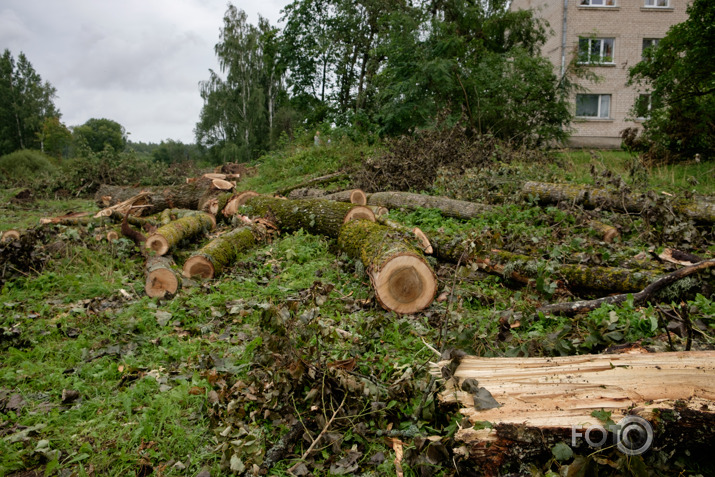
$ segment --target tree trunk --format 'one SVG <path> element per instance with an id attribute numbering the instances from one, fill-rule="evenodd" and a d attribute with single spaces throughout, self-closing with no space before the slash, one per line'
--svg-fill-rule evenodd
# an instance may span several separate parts
<path id="1" fill-rule="evenodd" d="M 261 231 L 258 226 L 242 226 L 218 236 L 191 256 L 185 263 L 183 269 L 183 275 L 188 278 L 197 277 L 209 279 L 222 273 L 224 268 L 235 260 L 238 255 L 256 245 L 256 234 L 265 237 L 265 228 Z"/>
<path id="2" fill-rule="evenodd" d="M 102 185 L 96 195 L 95 200 L 99 207 L 109 207 L 124 202 L 145 192 L 146 196 L 138 199 L 132 204 L 140 211 L 140 215 L 151 215 L 167 209 L 183 209 L 200 210 L 201 205 L 218 195 L 225 192 L 214 187 L 211 180 L 203 178 L 189 184 L 181 184 L 173 186 L 143 188 L 112 186 Z"/>
<path id="3" fill-rule="evenodd" d="M 585 185 L 564 184 L 532 182 L 526 182 L 521 190 L 524 197 L 532 196 L 544 203 L 571 202 L 589 208 L 606 208 L 623 212 L 640 213 L 654 206 L 653 200 L 646 195 L 633 193 L 623 194 Z M 687 200 L 683 199 L 671 199 L 668 206 L 672 211 L 695 221 L 706 223 L 715 223 L 715 202 L 702 199 Z"/>
<path id="4" fill-rule="evenodd" d="M 153 298 L 156 297 L 162 298 L 175 295 L 181 286 L 181 278 L 177 268 L 171 256 L 155 256 L 147 259 L 145 267 L 145 274 L 146 278 L 145 287 L 145 291 L 148 296 Z"/>
<path id="5" fill-rule="evenodd" d="M 715 435 L 715 412 L 711 409 L 715 396 L 715 351 L 594 355 L 561 357 L 529 358 L 485 358 L 465 356 L 438 363 L 432 370 L 433 375 L 445 379 L 445 390 L 438 396 L 441 404 L 457 403 L 462 413 L 473 423 L 488 421 L 492 427 L 487 429 L 461 428 L 455 438 L 464 445 L 462 456 L 468 465 L 479 465 L 486 475 L 497 475 L 499 467 L 540 455 L 550 455 L 552 446 L 559 442 L 572 443 L 572 447 L 584 447 L 589 454 L 597 449 L 588 449 L 589 440 L 609 446 L 620 442 L 627 452 L 644 451 L 651 447 L 661 448 L 675 445 L 690 449 L 701 447 L 712 448 L 712 439 Z M 592 416 L 593 411 L 611 412 L 610 418 L 622 427 L 610 427 Z M 624 438 L 632 431 L 643 436 L 643 440 Z M 614 432 L 607 436 L 603 429 Z M 633 417 L 644 418 L 648 423 Z"/>
<path id="6" fill-rule="evenodd" d="M 274 222 L 282 231 L 293 232 L 303 228 L 307 233 L 322 235 L 333 238 L 337 238 L 344 223 L 359 218 L 374 222 L 376 217 L 370 208 L 345 203 L 319 199 L 309 199 L 297 200 L 281 199 L 265 196 L 255 195 L 246 197 L 244 205 L 250 209 L 253 216 L 267 217 Z"/>
<path id="7" fill-rule="evenodd" d="M 536 260 L 530 257 L 501 250 L 492 249 L 475 238 L 470 238 L 440 234 L 430 234 L 429 239 L 434 251 L 434 256 L 440 260 L 453 263 L 474 264 L 484 272 L 494 274 L 526 284 L 541 274 Z M 553 276 L 563 279 L 567 287 L 573 290 L 585 290 L 602 293 L 626 293 L 640 291 L 664 273 L 662 270 L 637 270 L 615 267 L 599 267 L 576 264 L 561 264 L 556 267 Z"/>
<path id="8" fill-rule="evenodd" d="M 147 238 L 146 245 L 147 249 L 153 251 L 158 255 L 164 255 L 183 240 L 193 237 L 211 230 L 215 227 L 215 219 L 210 214 L 202 213 L 201 214 L 193 215 L 179 219 L 161 227 L 153 234 Z"/>
<path id="9" fill-rule="evenodd" d="M 294 190 L 318 185 L 330 183 L 349 178 L 348 173 L 343 171 L 337 171 L 337 172 L 329 174 L 308 180 L 296 185 L 284 188 L 275 192 L 279 195 L 285 196 Z"/>
<path id="10" fill-rule="evenodd" d="M 376 223 L 363 220 L 355 220 L 342 225 L 338 239 L 338 246 L 351 257 L 360 260 L 364 265 L 373 285 L 378 302 L 386 309 L 402 314 L 410 314 L 418 312 L 430 305 L 435 295 L 437 284 L 435 275 L 418 248 L 409 243 L 400 233 L 388 227 Z"/>

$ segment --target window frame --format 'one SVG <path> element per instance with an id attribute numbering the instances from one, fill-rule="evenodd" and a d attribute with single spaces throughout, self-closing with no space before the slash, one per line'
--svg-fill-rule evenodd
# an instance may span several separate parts
<path id="1" fill-rule="evenodd" d="M 578 42 L 578 63 L 586 65 L 615 65 L 615 38 L 611 37 L 579 37 Z M 604 47 L 609 40 L 611 50 L 610 61 L 606 61 L 604 58 Z M 592 54 L 591 52 L 593 48 L 593 42 L 600 42 L 599 51 L 598 56 Z M 587 42 L 586 55 L 585 60 L 581 48 L 583 42 Z M 598 59 L 594 61 L 593 57 L 597 57 Z"/>
<path id="2" fill-rule="evenodd" d="M 612 8 L 617 6 L 617 0 L 581 0 L 579 7 L 584 7 L 605 8 Z M 600 4 L 593 4 L 594 1 L 603 2 Z"/>
<path id="3" fill-rule="evenodd" d="M 611 113 L 612 94 L 600 94 L 588 93 L 586 94 L 577 94 L 575 104 L 576 108 L 575 117 L 578 119 L 603 120 L 612 120 Z M 595 116 L 579 115 L 578 111 L 579 105 L 579 98 L 585 96 L 593 96 L 597 97 L 597 108 Z M 608 110 L 604 113 L 607 115 L 603 115 L 604 112 L 602 110 L 604 97 L 608 97 Z"/>
<path id="4" fill-rule="evenodd" d="M 646 59 L 645 53 L 647 49 L 652 48 L 657 48 L 659 43 L 662 39 L 663 38 L 643 38 L 642 40 L 642 44 L 641 59 L 644 60 Z M 650 42 L 650 46 L 646 46 L 646 42 Z"/>
<path id="5" fill-rule="evenodd" d="M 644 8 L 672 8 L 671 5 L 671 0 L 644 0 Z M 666 4 L 664 5 L 658 5 L 659 2 L 663 2 Z"/>
<path id="6" fill-rule="evenodd" d="M 648 93 L 640 93 L 636 99 L 636 103 L 634 106 L 634 110 L 637 120 L 645 120 L 649 118 L 652 107 L 652 94 Z M 647 113 L 645 115 L 637 114 L 642 111 Z M 638 110 L 641 109 L 641 111 Z"/>

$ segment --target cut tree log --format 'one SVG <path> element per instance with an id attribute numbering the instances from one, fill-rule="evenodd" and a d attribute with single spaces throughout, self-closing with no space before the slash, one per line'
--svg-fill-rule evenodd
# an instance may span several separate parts
<path id="1" fill-rule="evenodd" d="M 1 239 L 0 241 L 4 242 L 8 242 L 19 239 L 21 234 L 19 230 L 14 229 L 10 229 L 3 232 L 2 233 Z"/>
<path id="2" fill-rule="evenodd" d="M 192 255 L 185 263 L 183 269 L 183 276 L 188 278 L 197 277 L 208 279 L 220 274 L 226 266 L 234 261 L 239 254 L 255 246 L 258 240 L 264 241 L 266 236 L 266 228 L 255 224 L 238 227 L 217 237 Z"/>
<path id="3" fill-rule="evenodd" d="M 171 256 L 156 256 L 148 258 L 145 267 L 145 292 L 150 297 L 166 298 L 175 295 L 181 286 L 181 279 L 180 274 Z"/>
<path id="4" fill-rule="evenodd" d="M 314 178 L 293 186 L 287 187 L 276 191 L 277 195 L 285 196 L 292 191 L 296 189 L 311 187 L 330 183 L 345 179 L 349 179 L 348 173 L 343 171 L 337 171 L 337 172 Z"/>
<path id="5" fill-rule="evenodd" d="M 539 277 L 543 272 L 537 261 L 530 257 L 492 248 L 475 237 L 471 238 L 435 233 L 428 236 L 434 251 L 433 255 L 440 260 L 464 265 L 473 264 L 484 272 L 497 275 L 526 284 Z M 665 272 L 659 269 L 645 270 L 637 270 L 615 267 L 598 267 L 579 264 L 558 264 L 551 276 L 563 279 L 567 287 L 573 290 L 585 290 L 602 293 L 624 293 L 640 291 Z"/>
<path id="6" fill-rule="evenodd" d="M 112 186 L 102 185 L 94 198 L 97 205 L 105 209 L 99 214 L 108 215 L 120 203 L 126 202 L 134 207 L 131 215 L 150 215 L 161 212 L 165 209 L 182 209 L 201 210 L 201 205 L 224 191 L 215 187 L 212 180 L 202 178 L 190 184 L 180 184 L 175 186 L 143 188 Z M 123 214 L 125 210 L 118 210 Z"/>
<path id="7" fill-rule="evenodd" d="M 163 255 L 183 240 L 193 237 L 211 230 L 215 227 L 215 218 L 209 214 L 201 213 L 184 217 L 161 227 L 153 234 L 146 239 L 146 249 L 154 252 L 158 255 Z"/>
<path id="8" fill-rule="evenodd" d="M 682 268 L 659 278 L 648 285 L 636 294 L 627 294 L 611 295 L 593 300 L 580 301 L 564 303 L 557 303 L 540 307 L 537 311 L 545 313 L 565 315 L 575 315 L 581 313 L 586 313 L 601 307 L 604 304 L 616 304 L 624 302 L 630 297 L 632 297 L 634 305 L 640 305 L 651 299 L 657 292 L 683 278 L 697 272 L 708 268 L 715 267 L 715 259 L 711 260 L 707 260 L 688 266 Z"/>
<path id="9" fill-rule="evenodd" d="M 429 239 L 420 228 L 416 227 L 412 228 L 412 229 L 394 221 L 388 219 L 383 216 L 376 217 L 378 223 L 407 234 L 413 235 L 417 241 L 418 248 L 428 255 L 434 252 Z"/>
<path id="10" fill-rule="evenodd" d="M 292 232 L 302 229 L 308 233 L 322 235 L 337 239 L 342 225 L 352 220 L 363 219 L 374 222 L 375 218 L 374 213 L 367 207 L 333 201 L 318 199 L 289 200 L 259 195 L 245 195 L 244 205 L 249 208 L 252 216 L 266 217 L 275 222 L 281 231 Z"/>
<path id="11" fill-rule="evenodd" d="M 589 226 L 594 230 L 600 234 L 604 242 L 608 243 L 612 243 L 615 239 L 620 237 L 620 234 L 616 228 L 599 221 L 593 220 L 589 222 Z"/>
<path id="12" fill-rule="evenodd" d="M 432 303 L 437 287 L 436 277 L 420 250 L 411 244 L 399 233 L 383 225 L 365 220 L 356 220 L 343 224 L 338 237 L 338 246 L 352 258 L 360 260 L 371 280 L 378 302 L 386 309 L 402 314 L 412 314 L 421 311 Z"/>
<path id="13" fill-rule="evenodd" d="M 617 211 L 635 213 L 640 213 L 652 207 L 654 202 L 648 195 L 632 193 L 622 194 L 584 185 L 532 182 L 525 182 L 522 188 L 522 197 L 536 197 L 541 203 L 549 203 L 568 202 L 581 205 L 588 208 L 605 208 Z M 702 199 L 687 200 L 683 199 L 668 199 L 669 209 L 676 213 L 699 222 L 710 223 L 715 223 L 715 202 Z"/>
<path id="14" fill-rule="evenodd" d="M 715 435 L 715 413 L 711 407 L 715 396 L 715 351 L 662 353 L 589 355 L 582 356 L 531 358 L 483 358 L 471 356 L 461 356 L 433 365 L 432 374 L 445 380 L 445 388 L 438 398 L 444 404 L 456 403 L 471 423 L 489 422 L 491 429 L 461 428 L 454 439 L 463 445 L 461 455 L 469 465 L 477 465 L 488 475 L 497 475 L 500 467 L 530 457 L 550 452 L 552 446 L 559 442 L 571 443 L 587 451 L 586 432 L 597 442 L 606 437 L 604 429 L 619 432 L 620 442 L 628 452 L 644 451 L 651 447 L 663 448 L 678 445 L 690 450 L 701 447 L 712 448 L 712 439 Z M 620 429 L 610 427 L 593 417 L 593 412 L 604 411 L 611 412 L 610 419 L 622 425 Z M 641 427 L 629 429 L 645 439 L 625 439 L 627 427 L 635 423 Z M 613 435 L 599 444 L 609 446 L 618 443 Z"/>

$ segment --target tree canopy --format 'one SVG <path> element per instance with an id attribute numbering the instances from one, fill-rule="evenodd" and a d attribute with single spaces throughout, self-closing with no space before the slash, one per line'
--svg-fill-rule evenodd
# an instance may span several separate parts
<path id="1" fill-rule="evenodd" d="M 101 152 L 109 145 L 115 152 L 123 152 L 127 143 L 127 136 L 124 127 L 117 122 L 106 118 L 93 118 L 81 125 L 73 128 L 73 135 L 76 142 L 83 142 L 94 152 Z"/>
<path id="2" fill-rule="evenodd" d="M 644 123 L 644 137 L 655 147 L 681 157 L 692 157 L 695 153 L 715 158 L 715 64 L 712 60 L 712 55 L 715 50 L 715 4 L 710 0 L 695 0 L 687 9 L 689 16 L 685 22 L 673 26 L 655 48 L 648 49 L 644 59 L 630 70 L 631 81 L 639 84 L 649 90 L 652 98 L 650 116 Z"/>
<path id="3" fill-rule="evenodd" d="M 5 49 L 0 61 L 0 156 L 20 149 L 41 149 L 41 135 L 44 123 L 47 118 L 60 118 L 60 113 L 53 101 L 56 95 L 56 90 L 48 81 L 43 81 L 41 77 L 34 69 L 27 57 L 21 51 L 16 62 L 9 49 Z"/>

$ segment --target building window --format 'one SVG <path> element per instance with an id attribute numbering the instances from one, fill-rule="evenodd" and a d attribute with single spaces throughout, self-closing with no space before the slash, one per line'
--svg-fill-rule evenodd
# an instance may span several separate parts
<path id="1" fill-rule="evenodd" d="M 647 57 L 646 53 L 649 48 L 655 48 L 658 46 L 660 39 L 645 38 L 643 39 L 642 48 L 642 58 L 644 61 Z"/>
<path id="2" fill-rule="evenodd" d="M 580 5 L 583 6 L 615 6 L 616 2 L 616 0 L 581 0 Z"/>
<path id="3" fill-rule="evenodd" d="M 670 6 L 670 0 L 645 0 L 645 7 L 655 7 L 666 8 Z"/>
<path id="4" fill-rule="evenodd" d="M 576 116 L 584 118 L 595 118 L 606 119 L 610 118 L 610 111 L 611 95 L 603 94 L 577 94 L 576 99 Z"/>
<path id="5" fill-rule="evenodd" d="M 579 38 L 579 63 L 588 64 L 600 64 L 604 63 L 611 64 L 614 62 L 613 58 L 614 38 Z"/>
<path id="6" fill-rule="evenodd" d="M 636 100 L 635 107 L 635 114 L 637 119 L 645 119 L 650 116 L 651 104 L 651 94 L 640 94 Z"/>

